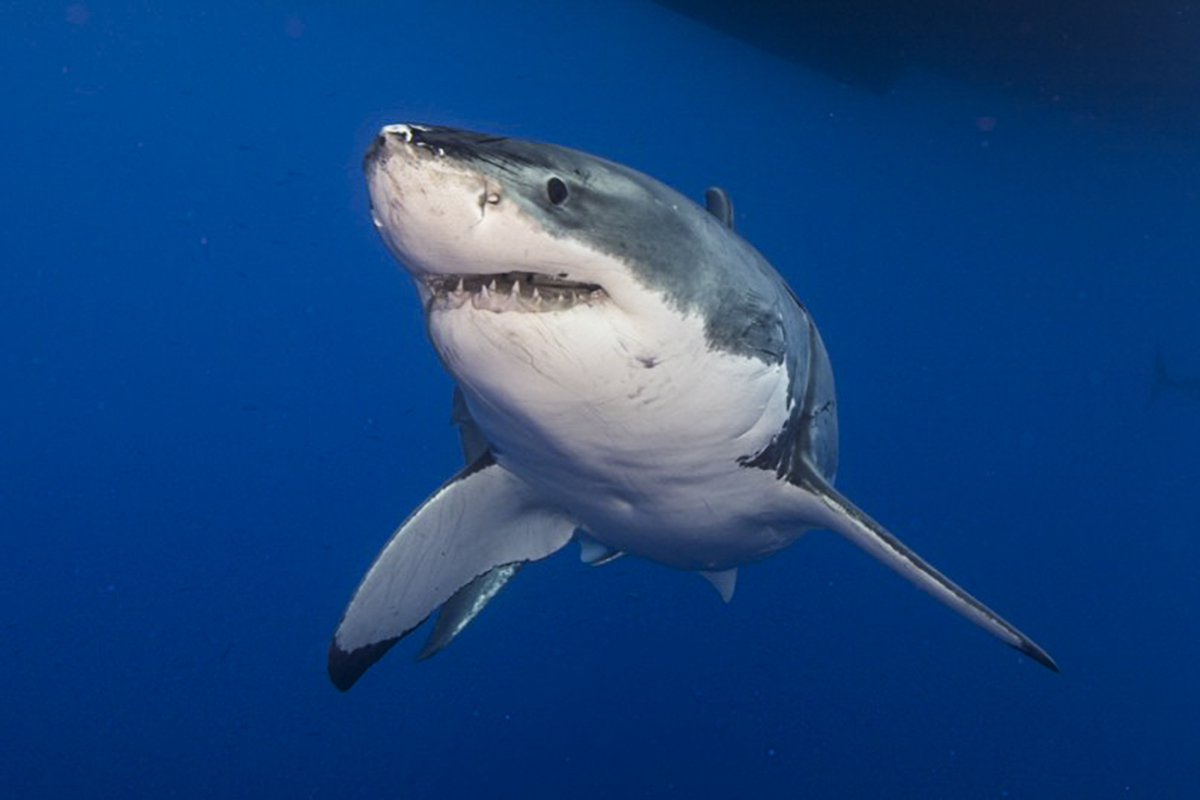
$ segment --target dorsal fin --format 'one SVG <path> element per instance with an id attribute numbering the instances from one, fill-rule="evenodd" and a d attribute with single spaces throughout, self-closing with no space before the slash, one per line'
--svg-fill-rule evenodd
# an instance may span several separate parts
<path id="1" fill-rule="evenodd" d="M 731 230 L 734 230 L 734 212 L 731 197 L 723 188 L 714 186 L 705 190 L 705 201 L 707 211 L 715 217 Z"/>

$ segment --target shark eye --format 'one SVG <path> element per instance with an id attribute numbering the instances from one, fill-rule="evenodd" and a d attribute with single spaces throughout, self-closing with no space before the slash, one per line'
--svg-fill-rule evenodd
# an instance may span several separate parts
<path id="1" fill-rule="evenodd" d="M 560 205 L 565 202 L 568 197 L 569 192 L 566 183 L 558 177 L 551 177 L 547 182 L 546 186 L 547 196 L 550 202 L 554 205 Z"/>

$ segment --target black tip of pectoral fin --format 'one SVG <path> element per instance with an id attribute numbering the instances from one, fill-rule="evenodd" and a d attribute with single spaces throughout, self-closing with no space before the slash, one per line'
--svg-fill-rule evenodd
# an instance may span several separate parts
<path id="1" fill-rule="evenodd" d="M 343 692 L 349 690 L 366 671 L 370 667 L 379 660 L 399 641 L 401 637 L 395 637 L 348 651 L 340 648 L 335 637 L 330 643 L 327 662 L 328 675 L 336 688 Z"/>
<path id="2" fill-rule="evenodd" d="M 1034 642 L 1026 637 L 1022 637 L 1020 642 L 1012 645 L 1013 648 L 1042 665 L 1056 673 L 1060 673 L 1060 668 L 1049 654 Z"/>

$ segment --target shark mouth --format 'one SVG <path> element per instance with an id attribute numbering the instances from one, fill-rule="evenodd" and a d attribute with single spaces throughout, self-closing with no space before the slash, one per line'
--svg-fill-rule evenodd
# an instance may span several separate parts
<path id="1" fill-rule="evenodd" d="M 510 272 L 499 274 L 451 275 L 426 275 L 419 278 L 430 294 L 429 310 L 454 310 L 470 303 L 473 308 L 500 313 L 505 312 L 549 312 L 566 310 L 581 305 L 589 305 L 604 301 L 608 295 L 600 285 L 571 281 L 541 273 Z"/>

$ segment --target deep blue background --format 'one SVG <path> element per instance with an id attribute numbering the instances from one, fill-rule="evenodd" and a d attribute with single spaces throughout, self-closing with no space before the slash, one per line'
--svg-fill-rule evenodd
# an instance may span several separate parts
<path id="1" fill-rule="evenodd" d="M 642 1 L 452 0 L 337 12 L 333 3 L 0 3 L 0 797 L 186 797 L 1191 797 L 1200 779 L 1199 395 L 1172 391 L 1146 409 L 1156 346 L 1179 376 L 1200 378 L 1200 158 L 1194 143 L 1111 129 L 916 75 L 886 98 L 860 95 Z M 813 533 L 773 560 L 742 570 L 736 600 L 725 607 L 702 580 L 631 559 L 593 570 L 566 552 L 528 569 L 463 637 L 432 662 L 409 664 L 418 642 L 405 642 L 344 696 L 324 676 L 325 645 L 351 590 L 394 525 L 458 464 L 447 382 L 425 340 L 414 295 L 371 229 L 358 160 L 377 127 L 400 120 L 431 121 L 561 142 L 631 164 L 697 197 L 712 182 L 733 192 L 740 230 L 780 268 L 815 315 L 833 356 L 842 405 L 842 489 L 923 554 L 1037 639 L 1064 667 L 1056 676 L 998 644 L 831 534 Z"/>

